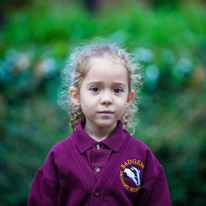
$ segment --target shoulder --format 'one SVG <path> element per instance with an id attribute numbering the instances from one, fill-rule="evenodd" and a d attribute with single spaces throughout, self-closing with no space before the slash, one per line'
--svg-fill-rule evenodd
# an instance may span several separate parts
<path id="1" fill-rule="evenodd" d="M 51 153 L 55 153 L 62 152 L 60 153 L 67 151 L 68 151 L 69 147 L 71 147 L 71 142 L 75 141 L 74 140 L 74 131 L 71 135 L 60 141 L 55 144 L 51 149 L 49 153 L 49 154 Z"/>
<path id="2" fill-rule="evenodd" d="M 156 157 L 148 146 L 143 142 L 137 139 L 130 135 L 129 141 L 127 149 L 129 154 L 134 157 L 136 157 L 135 156 L 143 161 L 146 167 L 153 168 L 153 169 L 156 168 L 157 172 L 163 169 L 161 165 L 157 159 Z"/>
<path id="3" fill-rule="evenodd" d="M 129 138 L 128 149 L 132 150 L 130 151 L 133 152 L 131 151 L 137 152 L 138 150 L 138 153 L 142 153 L 144 154 L 148 152 L 151 152 L 150 148 L 143 142 L 136 138 L 132 136 L 128 133 Z"/>
<path id="4" fill-rule="evenodd" d="M 149 150 L 149 147 L 142 141 L 130 135 L 130 140 L 132 144 L 141 148 L 145 150 Z"/>
<path id="5" fill-rule="evenodd" d="M 44 176 L 45 177 L 49 180 L 55 182 L 57 182 L 57 176 L 56 178 L 57 172 L 62 166 L 66 162 L 70 159 L 72 155 L 70 154 L 71 152 L 71 148 L 70 143 L 72 140 L 71 136 L 57 143 L 52 147 L 47 156 L 44 163 L 40 169 L 41 172 L 43 172 Z"/>
<path id="6" fill-rule="evenodd" d="M 46 164 L 58 164 L 58 163 L 63 161 L 67 159 L 71 156 L 70 154 L 72 150 L 71 145 L 72 140 L 73 142 L 73 135 L 71 134 L 72 135 L 60 141 L 53 146 L 49 152 L 46 158 L 45 163 Z"/>
<path id="7" fill-rule="evenodd" d="M 70 137 L 68 137 L 58 142 L 51 148 L 50 152 L 58 152 L 58 151 L 63 149 L 67 147 L 68 147 L 70 140 L 71 142 Z"/>

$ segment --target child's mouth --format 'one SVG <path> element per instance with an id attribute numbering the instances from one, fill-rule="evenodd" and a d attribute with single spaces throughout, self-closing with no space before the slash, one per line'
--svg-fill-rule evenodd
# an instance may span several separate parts
<path id="1" fill-rule="evenodd" d="M 109 114 L 107 115 L 112 114 L 114 113 L 114 112 L 107 110 L 103 110 L 105 111 L 101 111 L 98 113 L 105 114 Z"/>

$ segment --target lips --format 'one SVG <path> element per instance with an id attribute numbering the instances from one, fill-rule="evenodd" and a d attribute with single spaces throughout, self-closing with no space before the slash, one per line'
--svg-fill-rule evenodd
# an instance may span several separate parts
<path id="1" fill-rule="evenodd" d="M 101 111 L 98 113 L 105 114 L 111 114 L 115 113 L 109 110 L 103 110 L 105 111 Z"/>

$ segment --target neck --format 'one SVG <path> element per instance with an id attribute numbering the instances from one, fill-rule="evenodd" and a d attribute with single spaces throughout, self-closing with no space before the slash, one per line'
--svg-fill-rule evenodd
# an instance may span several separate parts
<path id="1" fill-rule="evenodd" d="M 117 123 L 112 125 L 109 127 L 100 127 L 92 123 L 87 120 L 85 125 L 84 130 L 88 135 L 96 141 L 98 142 L 102 141 L 108 137 L 113 131 L 116 128 L 117 124 Z"/>

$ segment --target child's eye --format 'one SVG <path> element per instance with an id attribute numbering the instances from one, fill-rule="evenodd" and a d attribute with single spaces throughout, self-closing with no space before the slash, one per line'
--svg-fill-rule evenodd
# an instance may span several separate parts
<path id="1" fill-rule="evenodd" d="M 120 88 L 116 88 L 112 91 L 115 91 L 113 92 L 119 94 L 123 92 L 124 91 Z"/>
<path id="2" fill-rule="evenodd" d="M 90 90 L 95 93 L 98 93 L 102 90 L 98 87 L 92 87 Z"/>

